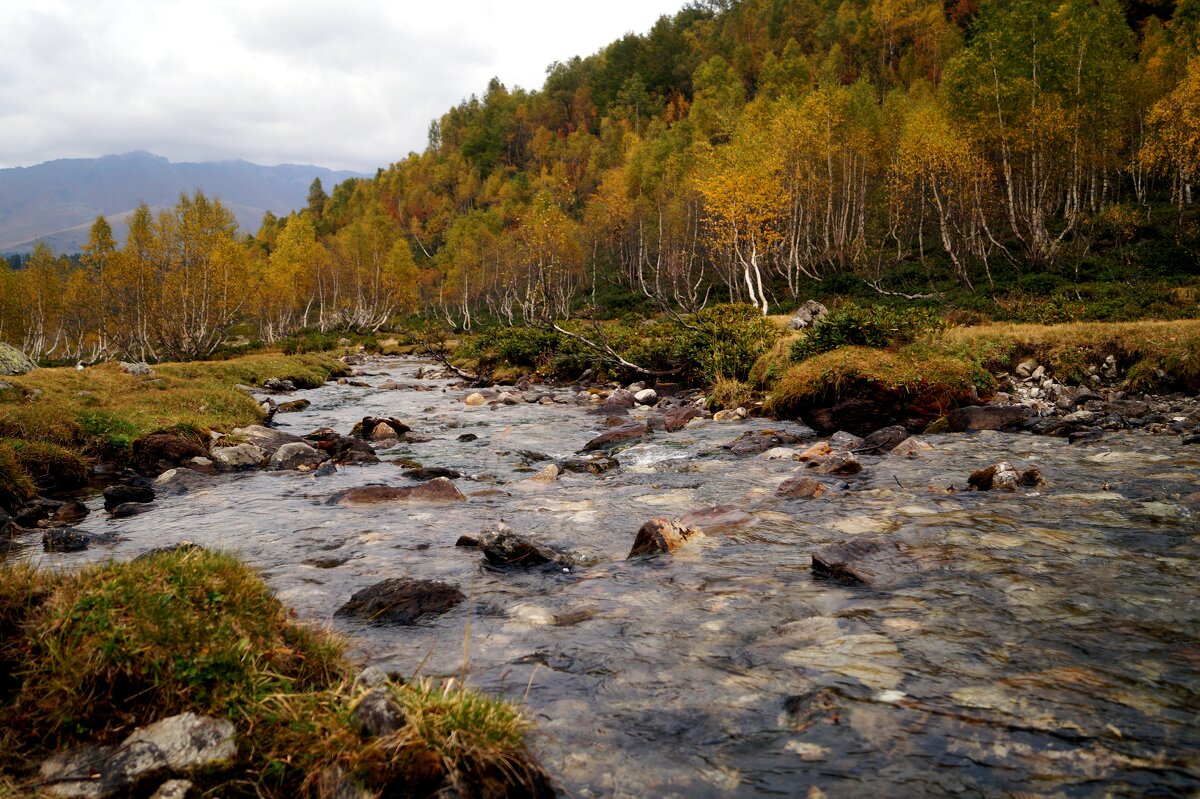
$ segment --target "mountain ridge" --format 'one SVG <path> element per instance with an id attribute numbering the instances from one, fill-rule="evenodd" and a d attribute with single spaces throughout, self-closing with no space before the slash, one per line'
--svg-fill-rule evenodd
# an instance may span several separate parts
<path id="1" fill-rule="evenodd" d="M 219 197 L 235 214 L 244 232 L 254 233 L 266 211 L 281 215 L 304 206 L 312 180 L 319 177 L 327 192 L 346 179 L 368 177 L 360 173 L 301 164 L 260 165 L 243 159 L 205 162 L 173 162 L 162 156 L 140 150 L 91 158 L 61 158 L 31 166 L 0 169 L 0 253 L 28 252 L 36 241 L 46 241 L 56 253 L 75 253 L 86 243 L 89 228 L 97 216 L 103 214 L 112 222 L 116 240 L 123 243 L 127 230 L 121 221 L 143 201 L 155 209 L 175 204 L 181 194 L 202 190 L 211 197 Z"/>

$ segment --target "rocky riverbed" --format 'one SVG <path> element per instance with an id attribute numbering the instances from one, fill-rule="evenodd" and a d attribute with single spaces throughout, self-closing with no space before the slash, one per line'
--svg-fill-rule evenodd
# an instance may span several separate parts
<path id="1" fill-rule="evenodd" d="M 968 411 L 946 421 L 958 431 L 910 436 L 898 429 L 820 437 L 807 426 L 732 415 L 707 419 L 683 398 L 573 387 L 467 388 L 417 360 L 361 363 L 356 377 L 315 390 L 270 395 L 273 404 L 306 400 L 275 415 L 276 428 L 243 430 L 196 453 L 162 446 L 151 460 L 173 457 L 194 468 L 45 510 L 41 524 L 62 513 L 64 545 L 42 544 L 42 530 L 15 538 L 24 556 L 63 568 L 185 541 L 232 550 L 257 567 L 300 617 L 347 632 L 365 661 L 400 674 L 454 675 L 525 704 L 539 731 L 535 745 L 557 784 L 574 796 L 959 795 L 1189 795 L 1200 789 L 1200 591 L 1200 447 L 1188 443 L 1197 419 L 1192 399 L 1113 397 L 1098 382 L 1088 392 L 1014 374 L 1012 393 L 1027 411 Z"/>

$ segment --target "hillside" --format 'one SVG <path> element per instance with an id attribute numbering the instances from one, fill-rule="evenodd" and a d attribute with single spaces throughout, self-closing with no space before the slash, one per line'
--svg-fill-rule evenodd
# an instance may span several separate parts
<path id="1" fill-rule="evenodd" d="M 308 165 L 263 166 L 240 160 L 198 163 L 172 163 L 165 158 L 141 151 L 90 159 L 59 159 L 34 166 L 0 169 L 0 252 L 23 252 L 31 250 L 34 240 L 45 240 L 57 254 L 79 252 L 97 215 L 104 214 L 113 226 L 117 242 L 125 241 L 125 218 L 142 201 L 155 208 L 173 205 L 181 193 L 199 190 L 220 198 L 233 211 L 243 232 L 256 232 L 265 211 L 283 215 L 304 205 L 312 180 L 319 177 L 326 188 L 359 174 Z"/>

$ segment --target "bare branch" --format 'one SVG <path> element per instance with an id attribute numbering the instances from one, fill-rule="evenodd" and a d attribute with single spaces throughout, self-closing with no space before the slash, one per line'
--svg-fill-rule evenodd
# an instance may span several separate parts
<path id="1" fill-rule="evenodd" d="M 679 375 L 680 369 L 664 370 L 655 370 L 646 368 L 628 361 L 620 355 L 607 343 L 598 343 L 566 329 L 551 321 L 551 327 L 557 332 L 579 342 L 590 349 L 604 356 L 612 362 L 637 373 L 657 377 Z"/>

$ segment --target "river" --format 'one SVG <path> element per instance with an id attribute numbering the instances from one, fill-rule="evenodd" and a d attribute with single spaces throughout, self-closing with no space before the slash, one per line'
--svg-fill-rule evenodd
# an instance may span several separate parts
<path id="1" fill-rule="evenodd" d="M 1200 450 L 1171 438 L 1117 433 L 1097 443 L 1073 447 L 1062 439 L 1000 433 L 929 436 L 934 449 L 917 458 L 863 457 L 866 468 L 843 496 L 813 500 L 779 498 L 774 488 L 802 464 L 731 455 L 718 447 L 748 430 L 775 428 L 815 438 L 803 425 L 755 419 L 728 424 L 703 419 L 618 453 L 621 467 L 601 475 L 567 473 L 551 484 L 518 483 L 534 472 L 516 452 L 529 449 L 562 459 L 601 431 L 603 418 L 574 403 L 465 406 L 466 389 L 420 376 L 427 363 L 390 359 L 364 367 L 373 386 L 390 379 L 425 389 L 382 390 L 333 384 L 297 394 L 313 402 L 305 412 L 277 417 L 296 435 L 324 425 L 345 433 L 364 416 L 397 416 L 433 439 L 380 453 L 386 462 L 322 477 L 294 472 L 253 472 L 217 477 L 209 487 L 159 499 L 150 513 L 121 520 L 106 519 L 98 496 L 83 529 L 120 535 L 121 541 L 75 554 L 38 554 L 42 564 L 68 567 L 184 541 L 231 550 L 256 567 L 302 619 L 347 633 L 361 659 L 404 675 L 453 676 L 522 704 L 535 724 L 534 751 L 569 796 L 1196 796 L 1200 785 L 1200 531 L 1196 512 L 1178 498 L 1200 491 Z M 377 627 L 332 616 L 353 592 L 391 576 L 442 579 L 460 586 L 468 601 L 448 613 L 412 627 Z M 902 542 L 914 571 L 887 591 L 814 579 L 809 554 L 822 544 L 882 533 Z M 371 483 L 406 485 L 395 457 L 458 470 L 468 502 L 452 505 L 330 506 L 324 501 L 340 489 Z M 505 572 L 483 566 L 480 554 L 454 542 L 502 519 L 521 534 L 574 553 L 582 566 Z M 721 526 L 671 556 L 624 560 L 644 520 L 731 505 Z M 1039 468 L 1049 484 L 1010 492 L 931 493 L 929 486 L 965 486 L 968 473 L 999 460 Z"/>

